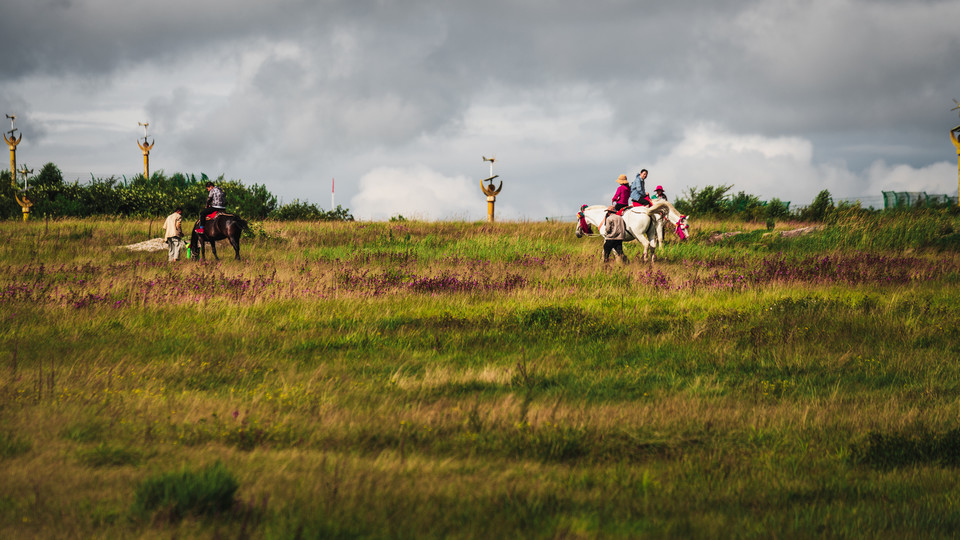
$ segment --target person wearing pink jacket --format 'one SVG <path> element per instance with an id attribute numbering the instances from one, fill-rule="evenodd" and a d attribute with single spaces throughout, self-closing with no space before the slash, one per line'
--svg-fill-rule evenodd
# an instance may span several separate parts
<path id="1" fill-rule="evenodd" d="M 617 180 L 619 186 L 612 200 L 614 207 L 614 211 L 618 211 L 629 206 L 630 198 L 630 190 L 629 183 L 625 174 L 621 174 Z"/>

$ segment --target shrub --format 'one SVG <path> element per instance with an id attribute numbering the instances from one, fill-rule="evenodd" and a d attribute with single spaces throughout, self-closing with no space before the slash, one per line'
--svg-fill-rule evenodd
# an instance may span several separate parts
<path id="1" fill-rule="evenodd" d="M 182 207 L 185 216 L 198 215 L 208 197 L 204 185 L 210 179 L 205 173 L 201 175 L 178 173 L 168 176 L 162 171 L 155 171 L 147 178 L 140 174 L 129 179 L 112 176 L 106 179 L 91 177 L 89 182 L 82 184 L 78 181 L 66 182 L 55 164 L 47 163 L 38 174 L 28 179 L 29 189 L 28 195 L 33 204 L 30 214 L 37 217 L 86 217 L 96 215 L 118 215 L 147 217 L 166 216 L 176 207 Z M 323 211 L 313 204 L 298 201 L 278 208 L 277 199 L 263 184 L 244 185 L 240 180 L 227 180 L 221 175 L 214 181 L 225 193 L 229 210 L 249 219 L 263 219 L 269 216 L 278 219 L 300 219 L 353 221 L 348 210 L 339 206 L 332 211 Z M 20 218 L 21 211 L 14 198 L 15 187 L 9 172 L 0 173 L 0 219 Z"/>
<path id="2" fill-rule="evenodd" d="M 827 190 L 822 190 L 815 198 L 811 204 L 799 212 L 799 217 L 805 221 L 822 221 L 834 210 L 834 206 L 830 192 Z"/>
<path id="3" fill-rule="evenodd" d="M 94 467 L 112 466 L 133 465 L 139 464 L 142 458 L 141 453 L 135 450 L 130 450 L 125 448 L 109 446 L 102 443 L 94 447 L 88 449 L 84 449 L 78 452 L 78 460 L 83 464 Z"/>
<path id="4" fill-rule="evenodd" d="M 0 431 L 0 458 L 12 458 L 28 452 L 31 448 L 30 442 L 10 433 Z"/>
<path id="5" fill-rule="evenodd" d="M 684 213 L 700 215 L 722 215 L 728 206 L 726 202 L 729 190 L 734 186 L 730 185 L 722 185 L 720 186 L 707 186 L 701 189 L 695 187 L 689 188 L 687 193 L 688 199 L 681 198 L 677 200 L 675 205 L 678 210 Z"/>
<path id="6" fill-rule="evenodd" d="M 136 489 L 133 512 L 138 515 L 143 516 L 158 510 L 165 512 L 172 521 L 188 515 L 215 515 L 231 509 L 235 502 L 234 496 L 238 486 L 238 482 L 219 460 L 195 473 L 185 467 L 182 471 L 165 473 L 146 478 Z"/>
<path id="7" fill-rule="evenodd" d="M 937 433 L 921 430 L 915 433 L 883 433 L 871 432 L 861 446 L 856 446 L 853 455 L 855 462 L 880 469 L 887 469 L 929 463 L 953 467 L 960 465 L 960 427 L 943 433 Z"/>
<path id="8" fill-rule="evenodd" d="M 270 213 L 269 218 L 277 220 L 308 220 L 331 221 L 353 221 L 354 219 L 348 210 L 339 205 L 335 210 L 325 211 L 320 208 L 316 205 L 295 199 L 293 202 L 279 206 L 275 210 Z"/>
<path id="9" fill-rule="evenodd" d="M 107 426 L 101 422 L 95 421 L 84 421 L 66 427 L 59 433 L 62 438 L 82 443 L 99 441 L 102 438 Z"/>

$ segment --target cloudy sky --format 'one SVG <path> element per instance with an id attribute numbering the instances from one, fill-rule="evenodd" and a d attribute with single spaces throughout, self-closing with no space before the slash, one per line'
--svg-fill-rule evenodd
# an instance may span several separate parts
<path id="1" fill-rule="evenodd" d="M 15 115 L 22 138 L 17 161 L 35 169 L 53 161 L 70 181 L 142 173 L 138 122 L 149 122 L 152 171 L 201 173 L 265 185 L 287 203 L 296 198 L 331 207 L 331 179 L 336 178 L 336 200 L 359 218 L 484 219 L 487 207 L 478 182 L 490 174 L 482 156 L 493 156 L 504 188 L 497 200 L 498 218 L 535 220 L 573 216 L 580 204 L 610 201 L 618 174 L 650 169 L 649 188 L 661 183 L 672 198 L 708 185 L 733 185 L 733 190 L 805 205 L 823 188 L 837 197 L 879 198 L 881 189 L 957 194 L 957 157 L 947 132 L 960 123 L 952 98 L 960 99 L 960 0 L 591 0 L 270 0 L 4 0 L 0 16 L 0 110 Z"/>

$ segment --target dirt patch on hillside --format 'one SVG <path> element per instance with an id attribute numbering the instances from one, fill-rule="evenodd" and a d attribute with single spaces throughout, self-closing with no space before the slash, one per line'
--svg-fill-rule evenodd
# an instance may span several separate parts
<path id="1" fill-rule="evenodd" d="M 149 252 L 164 251 L 168 250 L 168 244 L 161 238 L 154 238 L 139 243 L 122 246 L 120 247 L 133 251 Z"/>
<path id="2" fill-rule="evenodd" d="M 789 238 L 801 236 L 819 230 L 822 226 L 816 225 L 784 231 L 776 231 L 765 233 L 762 237 L 767 237 L 773 235 L 777 235 Z M 716 233 L 707 238 L 705 243 L 712 244 L 726 239 L 744 233 L 741 231 L 732 231 L 734 232 Z"/>

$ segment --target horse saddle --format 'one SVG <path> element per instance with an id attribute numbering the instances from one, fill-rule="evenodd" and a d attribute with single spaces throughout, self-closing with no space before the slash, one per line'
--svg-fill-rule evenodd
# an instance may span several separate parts
<path id="1" fill-rule="evenodd" d="M 208 221 L 213 219 L 217 217 L 236 217 L 235 214 L 230 213 L 222 210 L 214 210 L 204 218 Z"/>
<path id="2" fill-rule="evenodd" d="M 215 210 L 210 213 L 206 215 L 204 219 L 208 222 L 218 217 L 235 217 L 235 215 L 221 210 Z M 199 234 L 204 234 L 204 230 L 201 226 L 194 229 Z"/>

